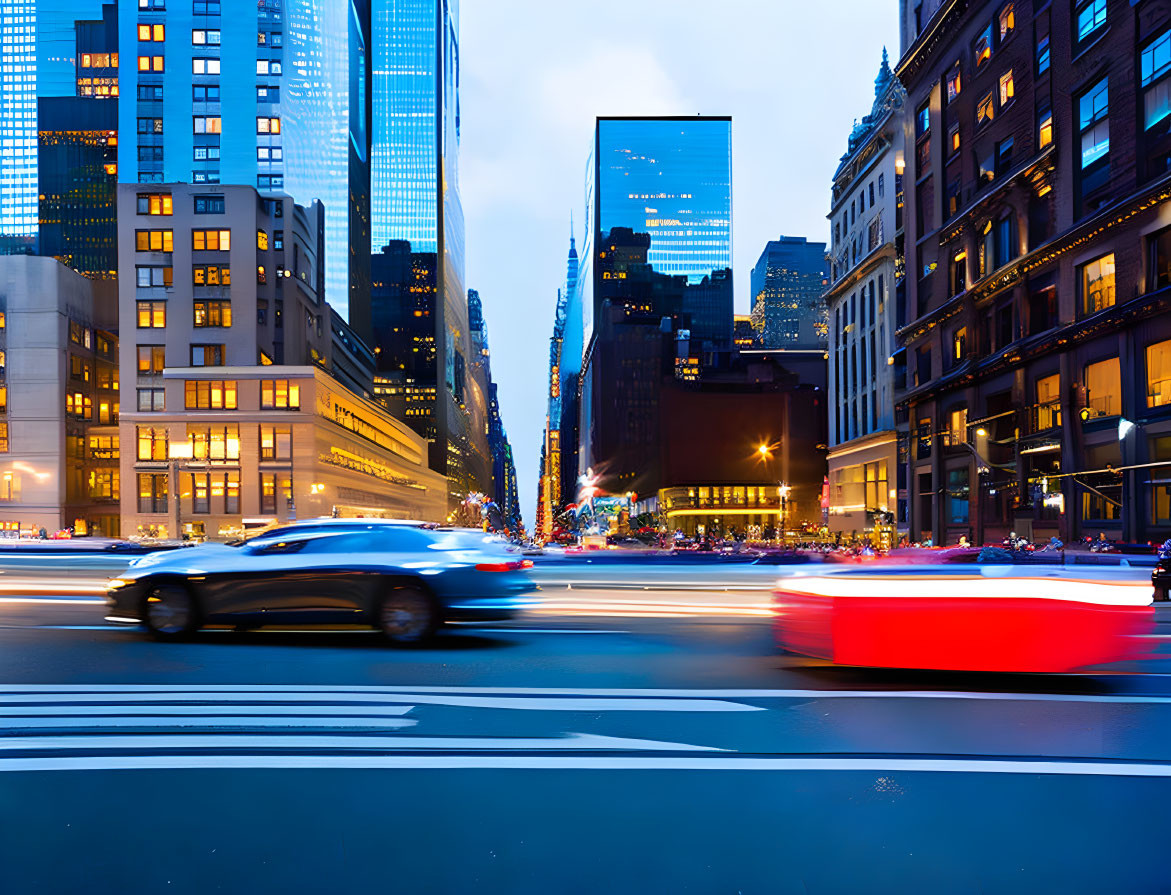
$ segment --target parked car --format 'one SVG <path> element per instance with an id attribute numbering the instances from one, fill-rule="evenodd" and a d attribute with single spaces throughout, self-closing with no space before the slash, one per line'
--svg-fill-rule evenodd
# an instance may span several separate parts
<path id="1" fill-rule="evenodd" d="M 532 566 L 497 539 L 479 532 L 388 520 L 328 519 L 279 526 L 232 544 L 206 544 L 182 550 L 149 554 L 132 562 L 126 571 L 108 584 L 107 599 L 110 623 L 142 624 L 156 638 L 166 640 L 185 638 L 205 625 L 231 625 L 243 629 L 275 624 L 367 624 L 381 631 L 390 643 L 405 645 L 426 641 L 447 621 L 489 621 L 510 618 L 527 603 L 524 596 L 536 589 L 526 570 Z"/>
<path id="2" fill-rule="evenodd" d="M 1158 553 L 1158 559 L 1152 575 L 1152 581 L 1155 601 L 1166 601 L 1171 600 L 1171 539 L 1167 539 L 1160 547 Z"/>

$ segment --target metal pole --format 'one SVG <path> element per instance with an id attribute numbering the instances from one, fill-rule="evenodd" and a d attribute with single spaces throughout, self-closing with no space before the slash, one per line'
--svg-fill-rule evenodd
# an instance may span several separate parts
<path id="1" fill-rule="evenodd" d="M 179 464 L 177 459 L 173 458 L 170 460 L 169 485 L 171 506 L 172 538 L 181 540 L 181 493 L 179 483 Z"/>

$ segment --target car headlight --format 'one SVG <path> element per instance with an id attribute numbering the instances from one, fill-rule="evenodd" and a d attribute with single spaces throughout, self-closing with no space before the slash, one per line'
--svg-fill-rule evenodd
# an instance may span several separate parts
<path id="1" fill-rule="evenodd" d="M 107 588 L 113 590 L 125 587 L 133 582 L 129 580 L 120 578 L 112 578 L 107 583 Z"/>

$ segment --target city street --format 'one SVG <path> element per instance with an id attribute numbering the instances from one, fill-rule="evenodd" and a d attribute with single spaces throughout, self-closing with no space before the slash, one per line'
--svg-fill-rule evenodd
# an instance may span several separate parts
<path id="1" fill-rule="evenodd" d="M 513 622 L 451 630 L 426 649 L 392 650 L 369 632 L 207 631 L 188 643 L 154 643 L 137 630 L 106 626 L 98 597 L 4 594 L 0 606 L 0 772 L 0 862 L 7 891 L 353 891 L 634 892 L 844 892 L 903 892 L 1165 892 L 1161 829 L 1150 808 L 1171 793 L 1171 666 L 1158 659 L 1076 678 L 848 670 L 776 653 L 755 571 L 720 572 L 725 586 L 741 580 L 744 590 L 700 590 L 705 574 L 692 569 L 608 571 L 611 580 L 659 579 L 658 590 L 607 587 L 600 569 L 570 568 L 547 577 L 542 605 Z M 580 585 L 556 589 L 547 579 L 558 576 Z"/>

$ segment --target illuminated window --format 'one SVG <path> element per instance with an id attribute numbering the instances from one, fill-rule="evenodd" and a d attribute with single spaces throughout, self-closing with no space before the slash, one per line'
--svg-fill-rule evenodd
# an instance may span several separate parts
<path id="1" fill-rule="evenodd" d="M 168 475 L 164 473 L 141 473 L 137 475 L 138 481 L 138 493 L 137 508 L 139 513 L 166 513 L 168 496 Z"/>
<path id="2" fill-rule="evenodd" d="M 164 57 L 160 55 L 152 56 L 140 56 L 138 58 L 138 71 L 160 73 L 164 71 Z"/>
<path id="3" fill-rule="evenodd" d="M 1036 52 L 1036 56 L 1037 72 L 1039 76 L 1044 73 L 1049 69 L 1050 63 L 1050 36 L 1046 34 L 1037 39 Z"/>
<path id="4" fill-rule="evenodd" d="M 956 66 L 952 71 L 947 78 L 946 86 L 948 102 L 952 101 L 961 94 L 962 86 L 962 79 L 960 67 L 957 62 Z"/>
<path id="5" fill-rule="evenodd" d="M 1163 121 L 1171 114 L 1171 77 L 1167 77 L 1171 72 L 1171 29 L 1164 32 L 1147 46 L 1140 54 L 1140 69 L 1144 109 L 1144 129 L 1149 129 Z"/>
<path id="6" fill-rule="evenodd" d="M 188 380 L 185 384 L 185 408 L 201 410 L 233 410 L 237 408 L 237 382 L 228 380 Z"/>
<path id="7" fill-rule="evenodd" d="M 1001 42 L 1010 35 L 1015 28 L 1015 18 L 1014 3 L 1009 2 L 1003 7 L 998 15 L 999 35 Z"/>
<path id="8" fill-rule="evenodd" d="M 1108 94 L 1108 78 L 1103 78 L 1083 94 L 1078 100 L 1081 153 L 1081 169 L 1086 168 L 1107 155 L 1110 145 Z"/>
<path id="9" fill-rule="evenodd" d="M 280 134 L 281 130 L 280 117 L 257 117 L 257 134 Z"/>
<path id="10" fill-rule="evenodd" d="M 983 66 L 990 59 L 992 50 L 992 26 L 988 25 L 975 41 L 973 53 L 977 69 Z"/>
<path id="11" fill-rule="evenodd" d="M 951 153 L 957 153 L 961 147 L 961 140 L 959 124 L 957 123 L 952 125 L 949 131 L 949 148 Z"/>
<path id="12" fill-rule="evenodd" d="M 221 134 L 221 116 L 193 116 L 193 134 Z"/>
<path id="13" fill-rule="evenodd" d="M 995 109 L 994 94 L 990 91 L 980 100 L 977 106 L 977 126 L 981 126 L 993 120 L 995 116 Z"/>
<path id="14" fill-rule="evenodd" d="M 221 62 L 219 58 L 209 58 L 197 57 L 192 59 L 192 73 L 196 75 L 219 75 L 221 72 Z"/>
<path id="15" fill-rule="evenodd" d="M 207 45 L 214 46 L 220 45 L 221 41 L 221 34 L 220 30 L 192 29 L 192 44 L 199 46 Z"/>
<path id="16" fill-rule="evenodd" d="M 240 456 L 240 442 L 238 425 L 234 424 L 201 427 L 187 426 L 188 440 L 192 444 L 193 458 L 197 460 L 226 461 L 238 460 Z"/>
<path id="17" fill-rule="evenodd" d="M 261 409 L 285 409 L 296 410 L 300 408 L 300 393 L 299 384 L 285 380 L 263 380 L 261 384 Z"/>
<path id="18" fill-rule="evenodd" d="M 1045 108 L 1039 113 L 1038 134 L 1038 148 L 1043 148 L 1049 145 L 1053 142 L 1053 117 L 1051 109 Z"/>
<path id="19" fill-rule="evenodd" d="M 1152 408 L 1171 404 L 1171 340 L 1149 345 L 1146 349 L 1147 405 Z"/>
<path id="20" fill-rule="evenodd" d="M 173 230 L 136 230 L 136 251 L 173 252 Z"/>
<path id="21" fill-rule="evenodd" d="M 1084 314 L 1092 314 L 1115 305 L 1115 255 L 1110 253 L 1083 265 L 1081 269 L 1082 306 Z"/>
<path id="22" fill-rule="evenodd" d="M 139 373 L 145 375 L 157 375 L 163 372 L 165 365 L 165 350 L 163 345 L 138 345 L 137 350 L 137 368 Z"/>
<path id="23" fill-rule="evenodd" d="M 224 286 L 230 285 L 231 281 L 230 268 L 226 265 L 198 265 L 193 268 L 193 285 Z"/>
<path id="24" fill-rule="evenodd" d="M 291 426 L 278 426 L 260 425 L 260 460 L 290 460 L 292 456 L 291 439 Z"/>
<path id="25" fill-rule="evenodd" d="M 137 309 L 137 328 L 166 328 L 166 301 L 139 301 L 136 303 Z"/>
<path id="26" fill-rule="evenodd" d="M 1078 0 L 1075 9 L 1077 29 L 1077 38 L 1079 42 L 1087 39 L 1106 23 L 1107 4 L 1106 0 Z"/>
<path id="27" fill-rule="evenodd" d="M 1013 72 L 1010 70 L 999 77 L 999 92 L 1000 104 L 1002 107 L 1010 102 L 1014 97 L 1014 87 Z"/>
<path id="28" fill-rule="evenodd" d="M 137 461 L 168 461 L 168 432 L 166 428 L 140 427 L 136 429 L 137 439 Z"/>
<path id="29" fill-rule="evenodd" d="M 219 230 L 192 230 L 192 236 L 193 240 L 192 247 L 194 251 L 230 251 L 230 230 L 226 229 Z"/>
<path id="30" fill-rule="evenodd" d="M 1095 416 L 1113 416 L 1121 412 L 1121 382 L 1119 357 L 1114 357 L 1085 367 L 1085 382 L 1087 405 Z"/>
<path id="31" fill-rule="evenodd" d="M 193 302 L 194 312 L 194 327 L 222 327 L 226 328 L 232 326 L 231 305 L 230 301 L 220 300 L 198 301 Z"/>
<path id="32" fill-rule="evenodd" d="M 263 229 L 257 230 L 257 248 L 260 250 L 268 250 L 269 246 L 269 240 L 267 232 Z"/>
<path id="33" fill-rule="evenodd" d="M 137 215 L 173 215 L 173 202 L 171 194 L 137 194 Z"/>

